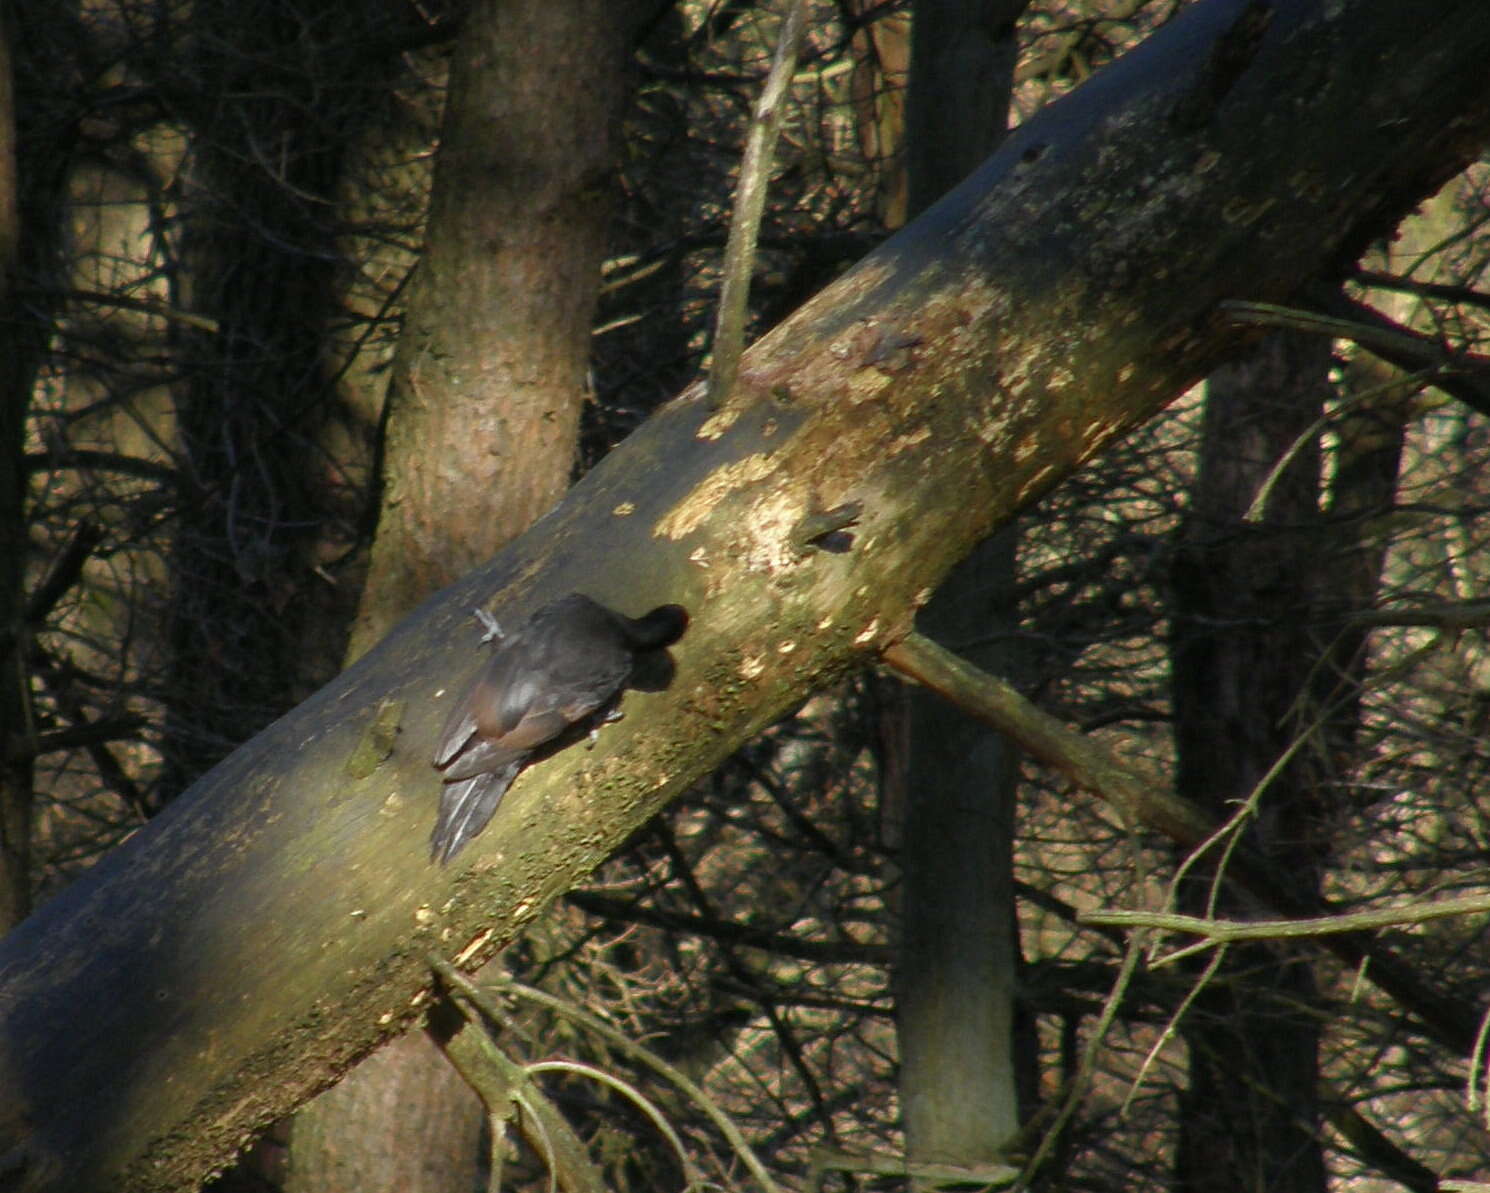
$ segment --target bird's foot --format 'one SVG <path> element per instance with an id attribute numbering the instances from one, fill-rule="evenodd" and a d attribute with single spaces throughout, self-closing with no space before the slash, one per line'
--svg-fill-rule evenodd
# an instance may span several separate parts
<path id="1" fill-rule="evenodd" d="M 619 709 L 613 709 L 609 710 L 599 718 L 598 723 L 594 724 L 589 731 L 587 749 L 592 749 L 597 741 L 600 728 L 606 725 L 623 719 L 624 713 Z"/>
<path id="2" fill-rule="evenodd" d="M 477 608 L 472 611 L 484 628 L 484 633 L 480 641 L 483 645 L 493 641 L 501 641 L 505 635 L 494 615 L 483 609 Z"/>

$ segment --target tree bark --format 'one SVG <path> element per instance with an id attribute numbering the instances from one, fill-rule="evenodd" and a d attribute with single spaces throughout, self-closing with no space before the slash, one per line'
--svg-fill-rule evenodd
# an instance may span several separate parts
<path id="1" fill-rule="evenodd" d="M 348 661 L 355 660 L 421 599 L 489 557 L 552 505 L 570 481 L 589 356 L 590 331 L 609 219 L 609 191 L 629 73 L 630 32 L 638 5 L 607 0 L 555 4 L 548 0 L 486 0 L 467 12 L 452 66 L 427 236 L 393 368 L 379 527 Z M 392 1041 L 295 1116 L 287 1190 L 309 1193 L 421 1193 L 476 1187 L 483 1112 L 472 1091 L 422 1032 Z"/>
<path id="2" fill-rule="evenodd" d="M 427 594 L 456 580 L 554 505 L 570 484 L 589 357 L 589 343 L 627 77 L 626 60 L 639 0 L 552 3 L 485 0 L 467 14 L 454 62 L 428 220 L 427 240 L 394 363 L 388 430 L 385 488 L 369 579 L 350 653 L 360 655 Z"/>
<path id="3" fill-rule="evenodd" d="M 0 930 L 7 930 L 30 911 L 30 826 L 33 797 L 33 769 L 27 744 L 30 687 L 26 661 L 27 636 L 22 626 L 24 563 L 30 553 L 26 530 L 26 488 L 24 468 L 25 424 L 31 378 L 20 340 L 27 335 L 26 322 L 14 304 L 21 249 L 18 161 L 13 79 L 10 52 L 11 26 L 7 9 L 0 9 L 0 310 L 5 331 L 0 344 L 0 446 Z"/>
<path id="4" fill-rule="evenodd" d="M 0 6 L 0 932 L 9 928 L 29 912 L 32 898 L 32 826 L 35 785 L 36 734 L 31 663 L 34 611 L 28 609 L 27 568 L 36 554 L 30 539 L 28 478 L 24 457 L 32 391 L 50 334 L 45 298 L 21 304 L 15 293 L 23 282 L 31 286 L 51 276 L 61 235 L 60 202 L 72 163 L 72 145 L 58 138 L 56 112 L 45 103 L 77 77 L 72 51 L 75 12 L 70 4 L 50 8 Z"/>
<path id="5" fill-rule="evenodd" d="M 908 1165 L 981 1166 L 995 1161 L 1020 1127 L 1013 1045 L 1016 933 L 1013 891 L 1013 833 L 1018 774 L 1017 752 L 1007 739 L 947 706 L 931 693 L 912 692 L 907 782 L 903 800 L 901 939 L 896 985 L 900 1099 Z M 1018 49 L 1014 25 L 1027 0 L 990 5 L 981 0 L 919 0 L 914 10 L 907 157 L 911 211 L 918 212 L 962 180 L 1004 137 Z M 940 587 L 920 620 L 922 630 L 985 669 L 1005 673 L 1012 664 L 1006 640 L 998 636 L 1010 623 L 1016 540 L 1009 526 L 981 542 Z"/>
<path id="6" fill-rule="evenodd" d="M 1209 371 L 1239 340 L 1214 311 L 1220 299 L 1284 300 L 1303 281 L 1345 263 L 1477 153 L 1490 123 L 1490 10 L 1476 0 L 1409 9 L 1390 0 L 1299 0 L 1270 9 L 1244 0 L 1210 0 L 1187 10 L 1137 50 L 1020 129 L 974 177 L 763 339 L 746 357 L 733 399 L 711 412 L 694 386 L 591 472 L 555 510 L 489 562 L 427 602 L 347 672 L 216 768 L 160 817 L 0 942 L 0 1141 L 35 1189 L 164 1189 L 219 1165 L 254 1127 L 302 1100 L 417 1015 L 428 994 L 430 951 L 477 965 L 673 796 L 808 693 L 869 660 L 907 631 L 913 611 L 975 542 Z M 627 694 L 625 720 L 605 728 L 594 748 L 565 750 L 519 777 L 494 823 L 451 869 L 430 866 L 425 847 L 439 786 L 427 760 L 452 696 L 478 663 L 472 604 L 514 619 L 575 588 L 632 613 L 677 600 L 694 614 L 667 692 Z M 822 510 L 862 502 L 850 551 L 815 550 Z M 1378 87 L 1382 61 L 1394 63 L 1391 89 Z"/>
<path id="7" fill-rule="evenodd" d="M 1248 836 L 1310 902 L 1317 900 L 1338 814 L 1331 795 L 1344 787 L 1333 769 L 1349 756 L 1360 725 L 1360 695 L 1370 628 L 1351 616 L 1375 606 L 1388 544 L 1377 523 L 1395 507 L 1398 471 L 1415 387 L 1370 354 L 1359 353 L 1347 373 L 1349 399 L 1333 422 L 1337 444 L 1328 489 L 1320 488 L 1318 438 L 1307 434 L 1323 411 L 1333 347 L 1328 338 L 1279 334 L 1213 374 L 1207 396 L 1206 434 L 1182 579 L 1176 586 L 1175 717 L 1179 757 L 1178 792 L 1225 820 L 1301 733 L 1312 736 L 1265 789 Z M 1319 1082 L 1320 1020 L 1310 961 L 1280 946 L 1231 947 L 1187 1023 L 1190 1086 L 1181 1111 L 1177 1172 L 1179 1187 L 1191 1193 L 1261 1187 L 1286 1193 L 1313 1193 L 1326 1187 Z M 1448 228 L 1421 215 L 1409 220 L 1395 247 L 1410 262 L 1440 241 Z M 1262 523 L 1243 521 L 1264 480 L 1302 437 L 1306 445 L 1280 475 Z M 1211 869 L 1203 864 L 1186 894 L 1187 910 L 1203 914 L 1209 901 Z M 1220 914 L 1250 912 L 1222 896 Z"/>
<path id="8" fill-rule="evenodd" d="M 314 571 L 313 529 L 327 502 L 316 434 L 331 407 L 334 387 L 323 354 L 324 332 L 335 310 L 336 226 L 330 216 L 350 136 L 295 89 L 297 84 L 338 92 L 381 82 L 376 58 L 350 61 L 331 26 L 342 15 L 331 2 L 242 5 L 233 0 L 207 0 L 192 7 L 192 69 L 204 75 L 201 105 L 187 112 L 192 149 L 181 172 L 181 306 L 208 319 L 213 330 L 177 324 L 186 372 L 173 393 L 179 489 L 172 542 L 162 788 L 169 799 L 335 671 L 340 645 L 316 616 L 323 581 Z M 263 83 L 267 62 L 276 65 L 275 86 Z"/>
<path id="9" fill-rule="evenodd" d="M 1256 794 L 1260 810 L 1249 826 L 1247 840 L 1291 877 L 1296 897 L 1316 899 L 1327 843 L 1319 838 L 1325 785 L 1308 744 L 1266 779 L 1320 710 L 1309 697 L 1323 645 L 1317 638 L 1315 562 L 1323 549 L 1317 440 L 1296 444 L 1323 413 L 1332 346 L 1329 338 L 1277 332 L 1214 374 L 1208 384 L 1199 474 L 1174 578 L 1172 666 L 1178 793 L 1223 820 Z M 1265 944 L 1231 948 L 1186 1017 L 1190 1085 L 1182 1105 L 1177 1165 L 1178 1187 L 1190 1193 L 1245 1189 L 1319 1193 L 1325 1182 L 1317 1093 L 1320 1020 L 1311 967 L 1306 958 Z M 1182 891 L 1182 910 L 1204 915 L 1212 898 L 1217 850 L 1196 866 Z M 1286 458 L 1259 523 L 1245 517 L 1275 465 Z M 1243 913 L 1222 894 L 1219 914 Z"/>

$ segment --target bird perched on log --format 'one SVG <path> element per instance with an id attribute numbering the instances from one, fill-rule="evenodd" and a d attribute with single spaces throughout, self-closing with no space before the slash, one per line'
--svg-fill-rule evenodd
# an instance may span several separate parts
<path id="1" fill-rule="evenodd" d="M 553 752 L 618 715 L 613 706 L 641 657 L 677 642 L 688 625 L 687 612 L 679 605 L 661 605 L 639 618 L 630 618 L 575 592 L 543 607 L 518 631 L 505 635 L 494 618 L 480 610 L 477 615 L 488 629 L 482 641 L 496 641 L 494 653 L 452 709 L 432 761 L 444 779 L 437 822 L 430 838 L 432 859 L 446 864 L 465 844 L 483 830 L 518 772 L 540 751 Z"/>

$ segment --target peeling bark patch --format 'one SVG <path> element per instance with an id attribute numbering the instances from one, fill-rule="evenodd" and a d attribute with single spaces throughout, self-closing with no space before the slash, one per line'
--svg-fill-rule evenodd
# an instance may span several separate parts
<path id="1" fill-rule="evenodd" d="M 1056 471 L 1054 465 L 1049 465 L 1043 468 L 1021 486 L 1016 497 L 1016 504 L 1023 504 L 1030 494 L 1037 491 L 1044 481 Z"/>
<path id="2" fill-rule="evenodd" d="M 763 453 L 758 453 L 723 466 L 709 474 L 657 524 L 656 534 L 675 541 L 689 534 L 705 521 L 719 502 L 730 492 L 769 475 L 776 466 L 771 457 Z"/>
<path id="3" fill-rule="evenodd" d="M 891 457 L 910 450 L 930 437 L 932 432 L 929 427 L 923 426 L 913 431 L 898 436 L 887 445 L 886 454 Z"/>
<path id="4" fill-rule="evenodd" d="M 769 573 L 786 569 L 799 562 L 799 555 L 792 545 L 792 532 L 802 516 L 801 502 L 792 494 L 780 492 L 762 493 L 739 524 L 739 534 L 731 544 L 731 553 L 736 555 L 753 571 Z"/>
<path id="5" fill-rule="evenodd" d="M 875 398 L 888 386 L 892 384 L 893 378 L 889 375 L 873 369 L 863 369 L 850 380 L 844 398 L 850 406 L 860 405 Z"/>
<path id="6" fill-rule="evenodd" d="M 466 963 L 482 949 L 491 939 L 495 932 L 495 928 L 487 928 L 476 936 L 453 960 L 453 964 L 458 966 Z"/>
<path id="7" fill-rule="evenodd" d="M 696 438 L 705 440 L 718 440 L 738 419 L 741 411 L 739 406 L 727 405 L 710 417 L 697 429 Z"/>
<path id="8" fill-rule="evenodd" d="M 913 367 L 916 362 L 914 349 L 923 344 L 923 336 L 893 327 L 878 330 L 876 338 L 868 347 L 864 363 L 890 375 L 903 372 Z"/>
<path id="9" fill-rule="evenodd" d="M 1006 422 L 1000 419 L 978 420 L 971 429 L 980 442 L 990 447 L 998 446 L 1005 437 L 1007 430 Z"/>

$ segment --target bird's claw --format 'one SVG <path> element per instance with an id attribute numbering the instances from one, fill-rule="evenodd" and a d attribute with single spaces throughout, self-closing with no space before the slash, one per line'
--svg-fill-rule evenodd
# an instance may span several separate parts
<path id="1" fill-rule="evenodd" d="M 496 617 L 484 609 L 477 608 L 472 611 L 485 630 L 480 642 L 484 644 L 494 641 L 501 641 L 505 636 Z"/>
<path id="2" fill-rule="evenodd" d="M 613 709 L 609 710 L 600 717 L 597 723 L 590 728 L 588 735 L 587 749 L 593 749 L 598 740 L 599 730 L 603 726 L 623 719 L 624 713 L 619 709 Z"/>

